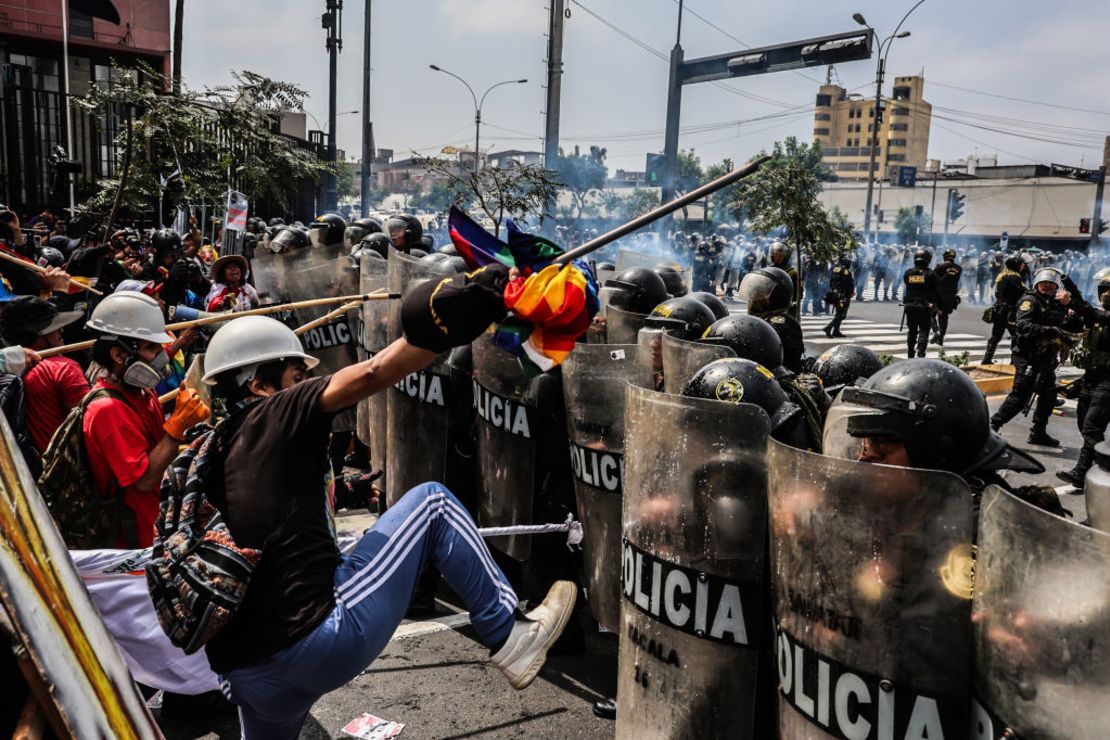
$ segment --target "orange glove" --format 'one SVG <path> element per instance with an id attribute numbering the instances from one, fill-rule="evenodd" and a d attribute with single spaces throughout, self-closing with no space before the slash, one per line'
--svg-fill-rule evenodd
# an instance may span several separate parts
<path id="1" fill-rule="evenodd" d="M 210 415 L 210 409 L 201 399 L 196 391 L 183 387 L 176 399 L 174 411 L 165 422 L 163 426 L 165 433 L 176 440 L 180 441 L 184 439 L 186 431 L 191 427 L 206 420 Z"/>

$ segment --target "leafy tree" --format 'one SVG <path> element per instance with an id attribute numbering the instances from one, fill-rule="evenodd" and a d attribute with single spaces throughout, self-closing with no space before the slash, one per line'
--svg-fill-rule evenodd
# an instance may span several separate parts
<path id="1" fill-rule="evenodd" d="M 185 202 L 222 203 L 229 187 L 245 193 L 254 201 L 272 201 L 286 210 L 305 180 L 317 180 L 329 167 L 312 149 L 277 131 L 281 112 L 301 109 L 307 96 L 304 89 L 247 71 L 232 74 L 234 84 L 166 95 L 167 80 L 147 65 L 134 68 L 116 67 L 112 88 L 93 86 L 88 94 L 75 102 L 102 118 L 118 116 L 126 122 L 118 140 L 120 159 L 116 167 L 118 178 L 100 180 L 94 193 L 76 210 L 110 224 L 116 211 L 136 215 L 149 210 L 163 194 L 166 213 Z M 160 193 L 160 178 L 180 169 L 180 186 Z"/>
<path id="2" fill-rule="evenodd" d="M 339 163 L 336 173 L 336 186 L 338 199 L 354 198 L 358 192 L 356 186 L 356 165 L 349 163 Z"/>
<path id="3" fill-rule="evenodd" d="M 656 207 L 660 204 L 660 192 L 654 189 L 642 188 L 638 188 L 625 198 L 624 206 L 625 210 L 624 218 L 630 220 L 644 214 Z"/>
<path id="4" fill-rule="evenodd" d="M 829 214 L 817 199 L 829 174 L 821 161 L 820 145 L 800 142 L 793 136 L 784 141 L 775 143 L 769 160 L 758 171 L 738 184 L 736 204 L 744 207 L 754 231 L 764 234 L 780 228 L 785 229 L 787 242 L 793 245 L 796 255 L 796 264 L 801 264 L 803 252 L 818 262 L 828 263 L 854 246 L 854 236 L 843 215 Z M 801 280 L 796 287 L 800 292 Z"/>
<path id="5" fill-rule="evenodd" d="M 456 160 L 439 157 L 417 157 L 413 161 L 444 182 L 453 195 L 453 202 L 458 205 L 471 202 L 493 222 L 495 235 L 499 236 L 501 224 L 506 217 L 522 217 L 533 214 L 539 215 L 541 224 L 544 204 L 554 200 L 562 183 L 555 177 L 555 173 L 541 167 L 514 162 L 506 167 L 484 167 L 476 173 L 470 168 L 462 168 Z"/>
<path id="6" fill-rule="evenodd" d="M 919 214 L 913 207 L 900 207 L 897 212 L 894 223 L 900 239 L 903 244 L 911 244 L 919 241 L 931 232 L 932 225 L 930 220 L 923 212 Z"/>
<path id="7" fill-rule="evenodd" d="M 706 174 L 702 167 L 700 158 L 695 154 L 694 149 L 680 150 L 678 154 L 678 165 L 674 184 L 678 193 L 682 194 L 695 189 L 705 182 Z M 684 219 L 689 219 L 688 207 L 682 207 Z"/>
<path id="8" fill-rule="evenodd" d="M 577 213 L 577 218 L 581 219 L 592 195 L 601 191 L 607 176 L 605 161 L 607 150 L 596 146 L 591 146 L 588 154 L 582 154 L 576 145 L 573 154 L 567 154 L 560 150 L 557 161 L 555 171 L 573 197 Z"/>
<path id="9" fill-rule="evenodd" d="M 425 210 L 433 212 L 443 212 L 455 201 L 455 194 L 445 182 L 434 182 L 429 188 L 413 196 L 411 200 L 412 207 L 419 210 Z"/>
<path id="10" fill-rule="evenodd" d="M 723 222 L 730 219 L 742 224 L 744 215 L 743 209 L 738 200 L 738 185 L 732 185 L 728 187 L 718 191 L 709 197 L 709 211 L 707 215 L 707 220 L 711 219 L 718 222 Z M 704 180 L 708 182 L 719 178 L 733 171 L 735 167 L 732 158 L 726 158 L 721 163 L 709 166 L 705 171 Z"/>
<path id="11" fill-rule="evenodd" d="M 615 190 L 603 190 L 600 194 L 598 199 L 601 206 L 605 211 L 608 218 L 612 219 L 619 218 L 625 207 L 625 197 Z"/>

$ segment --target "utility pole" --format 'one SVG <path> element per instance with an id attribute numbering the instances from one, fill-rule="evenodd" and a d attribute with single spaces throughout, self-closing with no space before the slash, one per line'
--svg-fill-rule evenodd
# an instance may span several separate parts
<path id="1" fill-rule="evenodd" d="M 1097 245 L 1101 238 L 1100 233 L 1102 222 L 1102 206 L 1106 173 L 1106 165 L 1100 167 L 1097 173 L 1096 190 L 1094 204 L 1093 218 L 1091 223 L 1089 247 L 1093 247 Z"/>
<path id="2" fill-rule="evenodd" d="M 326 47 L 329 54 L 329 98 L 327 159 L 332 169 L 325 177 L 324 211 L 336 211 L 338 200 L 336 178 L 334 169 L 337 165 L 336 126 L 337 110 L 337 69 L 338 55 L 342 48 L 341 28 L 342 20 L 342 0 L 326 0 L 326 11 L 322 17 L 322 27 L 327 30 Z"/>
<path id="3" fill-rule="evenodd" d="M 947 193 L 945 212 L 945 217 L 943 241 L 942 246 L 947 247 L 947 241 L 951 211 L 952 209 L 951 205 L 953 192 L 950 188 Z"/>
<path id="4" fill-rule="evenodd" d="M 558 160 L 561 105 L 561 81 L 563 73 L 562 55 L 564 34 L 565 8 L 565 0 L 551 0 L 547 57 L 547 91 L 544 148 L 544 167 L 550 170 L 554 169 Z M 555 218 L 555 198 L 545 204 L 545 219 Z"/>
<path id="5" fill-rule="evenodd" d="M 370 112 L 371 74 L 371 58 L 372 0 L 365 0 L 364 27 L 364 49 L 362 111 L 362 149 L 360 177 L 360 215 L 365 218 L 370 214 L 370 189 L 372 161 L 375 148 L 372 124 Z"/>
<path id="6" fill-rule="evenodd" d="M 929 246 L 933 248 L 935 239 L 935 214 L 936 192 L 937 180 L 941 171 L 937 170 L 934 174 L 932 186 L 932 200 L 930 210 L 930 233 Z"/>
<path id="7" fill-rule="evenodd" d="M 664 168 L 661 191 L 661 202 L 666 203 L 675 198 L 678 169 L 678 146 L 682 91 L 682 67 L 684 59 L 684 51 L 681 45 L 681 33 L 684 3 L 680 0 L 679 4 L 676 37 L 676 42 L 670 54 L 670 60 L 664 148 Z M 669 230 L 673 217 L 668 216 L 660 220 L 659 227 L 663 233 Z"/>

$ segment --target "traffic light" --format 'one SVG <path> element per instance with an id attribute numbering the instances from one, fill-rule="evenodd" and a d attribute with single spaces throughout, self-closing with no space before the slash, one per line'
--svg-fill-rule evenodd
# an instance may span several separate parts
<path id="1" fill-rule="evenodd" d="M 1105 219 L 1099 219 L 1096 235 L 1100 235 L 1105 232 L 1110 225 Z"/>
<path id="2" fill-rule="evenodd" d="M 963 206 L 966 196 L 962 194 L 957 190 L 950 190 L 948 198 L 948 208 L 949 222 L 955 222 L 964 214 Z"/>
<path id="3" fill-rule="evenodd" d="M 1079 222 L 1079 234 L 1090 234 L 1090 228 L 1091 218 L 1081 218 Z"/>
<path id="4" fill-rule="evenodd" d="M 661 186 L 666 165 L 666 159 L 663 154 L 647 153 L 646 158 L 646 184 L 649 186 Z"/>

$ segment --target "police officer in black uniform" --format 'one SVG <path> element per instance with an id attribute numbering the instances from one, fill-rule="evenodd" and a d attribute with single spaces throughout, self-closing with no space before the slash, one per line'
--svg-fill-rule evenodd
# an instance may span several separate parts
<path id="1" fill-rule="evenodd" d="M 795 373 L 802 373 L 802 359 L 804 352 L 804 341 L 802 329 L 793 316 L 794 283 L 788 273 L 776 267 L 764 267 L 746 274 L 739 290 L 741 299 L 747 301 L 747 313 L 768 322 L 779 336 L 783 347 L 783 367 Z"/>
<path id="2" fill-rule="evenodd" d="M 799 274 L 797 269 L 790 264 L 791 254 L 790 248 L 782 242 L 776 240 L 769 249 L 770 265 L 784 271 L 790 278 L 795 289 L 794 294 L 799 303 L 804 295 L 804 290 L 799 293 L 797 289 L 799 285 Z"/>
<path id="3" fill-rule="evenodd" d="M 907 358 L 925 357 L 929 336 L 931 313 L 937 302 L 936 277 L 929 266 L 932 260 L 932 253 L 925 249 L 918 249 L 913 256 L 914 265 L 903 274 L 904 293 L 903 302 L 905 319 L 907 327 Z"/>
<path id="4" fill-rule="evenodd" d="M 1104 268 L 1094 276 L 1098 300 L 1098 306 L 1078 301 L 1074 309 L 1082 319 L 1088 331 L 1081 349 L 1073 355 L 1073 364 L 1084 369 L 1077 409 L 1077 422 L 1084 441 L 1073 469 L 1057 471 L 1057 477 L 1078 488 L 1083 488 L 1085 475 L 1093 463 L 1095 446 L 1105 438 L 1106 429 L 1110 421 L 1110 268 Z"/>
<path id="5" fill-rule="evenodd" d="M 841 324 L 845 320 L 855 289 L 855 280 L 851 267 L 851 258 L 843 254 L 832 269 L 829 282 L 829 291 L 826 295 L 825 301 L 834 308 L 834 316 L 831 322 L 823 328 L 827 337 L 843 338 L 847 336 L 840 331 Z"/>
<path id="6" fill-rule="evenodd" d="M 1012 390 L 991 419 L 991 426 L 996 431 L 1022 411 L 1034 394 L 1038 395 L 1028 443 L 1056 447 L 1060 442 L 1047 434 L 1046 426 L 1056 402 L 1055 371 L 1068 317 L 1068 307 L 1072 302 L 1072 294 L 1063 289 L 1063 276 L 1055 268 L 1043 268 L 1034 275 L 1033 289 L 1025 293 L 1019 302 L 1016 313 L 1016 332 L 1013 342 L 1013 362 L 1016 372 Z M 1078 329 L 1077 320 L 1072 320 L 1067 328 Z"/>
<path id="7" fill-rule="evenodd" d="M 963 269 L 955 262 L 956 252 L 952 249 L 947 249 L 943 255 L 943 261 L 934 270 L 937 288 L 937 301 L 935 310 L 933 314 L 933 333 L 932 342 L 939 345 L 943 346 L 944 338 L 948 328 L 949 318 L 960 303 L 959 290 Z"/>
<path id="8" fill-rule="evenodd" d="M 1027 268 L 1025 262 L 1017 255 L 1011 255 L 1005 259 L 1002 270 L 996 277 L 994 283 L 995 302 L 990 310 L 992 329 L 982 361 L 984 365 L 992 363 L 996 349 L 1002 339 L 1003 333 L 1009 330 L 1012 338 L 1014 336 L 1017 304 L 1026 291 L 1026 287 L 1023 275 Z"/>

